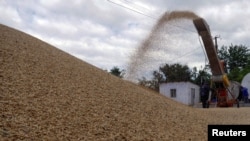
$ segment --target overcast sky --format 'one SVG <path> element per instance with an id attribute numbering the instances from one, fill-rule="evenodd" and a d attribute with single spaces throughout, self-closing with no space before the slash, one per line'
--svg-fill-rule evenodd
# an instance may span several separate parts
<path id="1" fill-rule="evenodd" d="M 17 29 L 32 35 L 95 66 L 103 69 L 110 70 L 113 66 L 117 66 L 125 70 L 129 60 L 129 56 L 133 53 L 143 39 L 145 39 L 156 22 L 159 17 L 166 11 L 183 10 L 187 10 L 192 11 L 206 20 L 210 27 L 212 36 L 220 35 L 221 38 L 218 41 L 219 46 L 234 44 L 242 44 L 250 47 L 250 0 L 158 0 L 71 0 L 73 1 L 65 0 L 0 0 L 0 23 Z M 190 32 L 190 36 L 194 36 L 197 43 L 199 42 L 196 34 Z M 179 25 L 184 29 L 188 29 L 185 25 Z M 196 58 L 195 53 L 188 57 Z M 188 38 L 181 40 L 188 42 Z M 193 44 L 199 48 L 198 44 Z M 179 42 L 177 45 L 182 46 Z"/>

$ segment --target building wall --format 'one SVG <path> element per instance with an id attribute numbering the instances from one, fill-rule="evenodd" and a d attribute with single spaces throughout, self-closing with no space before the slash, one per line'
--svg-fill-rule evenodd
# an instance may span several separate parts
<path id="1" fill-rule="evenodd" d="M 160 93 L 167 97 L 168 97 L 184 104 L 188 105 L 192 105 L 198 103 L 200 101 L 199 86 L 196 85 L 190 82 L 175 82 L 171 83 L 164 83 L 160 84 Z M 171 95 L 170 89 L 176 89 L 176 97 L 172 98 Z M 193 89 L 194 93 L 193 97 L 192 95 L 192 90 L 190 89 Z M 193 98 L 193 103 L 192 101 Z"/>

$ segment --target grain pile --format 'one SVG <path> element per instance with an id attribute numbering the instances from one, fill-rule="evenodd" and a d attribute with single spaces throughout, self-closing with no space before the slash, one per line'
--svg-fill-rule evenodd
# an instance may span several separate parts
<path id="1" fill-rule="evenodd" d="M 168 99 L 156 93 L 111 75 L 56 48 L 40 40 L 21 32 L 0 24 L 0 132 L 0 140 L 84 140 L 89 141 L 108 140 L 126 140 L 130 141 L 145 140 L 165 141 L 174 140 L 178 141 L 189 140 L 203 141 L 207 139 L 207 124 L 214 123 L 250 123 L 250 114 L 249 110 L 245 108 L 219 109 L 194 109 Z"/>

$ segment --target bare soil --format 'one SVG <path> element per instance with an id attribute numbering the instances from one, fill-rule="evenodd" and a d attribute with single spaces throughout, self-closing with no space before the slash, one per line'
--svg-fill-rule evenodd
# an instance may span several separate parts
<path id="1" fill-rule="evenodd" d="M 108 73 L 70 55 L 42 41 L 24 33 L 0 24 L 0 132 L 0 140 L 57 140 L 118 141 L 124 140 L 133 141 L 145 140 L 160 141 L 182 141 L 186 140 L 199 141 L 207 141 L 207 124 L 250 124 L 250 112 L 249 108 L 219 108 L 203 109 L 193 108 L 173 101 L 157 93 L 127 81 L 123 80 Z"/>

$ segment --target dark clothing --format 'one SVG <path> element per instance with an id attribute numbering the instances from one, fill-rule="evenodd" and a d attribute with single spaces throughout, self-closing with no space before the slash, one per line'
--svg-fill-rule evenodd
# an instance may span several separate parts
<path id="1" fill-rule="evenodd" d="M 241 89 L 243 88 L 240 88 L 238 97 L 237 98 L 240 102 L 243 98 L 242 90 Z"/>
<path id="2" fill-rule="evenodd" d="M 242 95 L 245 103 L 248 103 L 248 89 L 244 87 L 242 87 L 241 90 Z"/>
<path id="3" fill-rule="evenodd" d="M 204 108 L 208 108 L 209 107 L 208 98 L 209 97 L 202 96 L 201 98 L 202 104 L 203 109 Z"/>
<path id="4" fill-rule="evenodd" d="M 209 104 L 208 101 L 210 88 L 208 84 L 203 84 L 201 87 L 200 91 L 201 97 L 202 107 L 204 108 L 208 108 Z"/>

